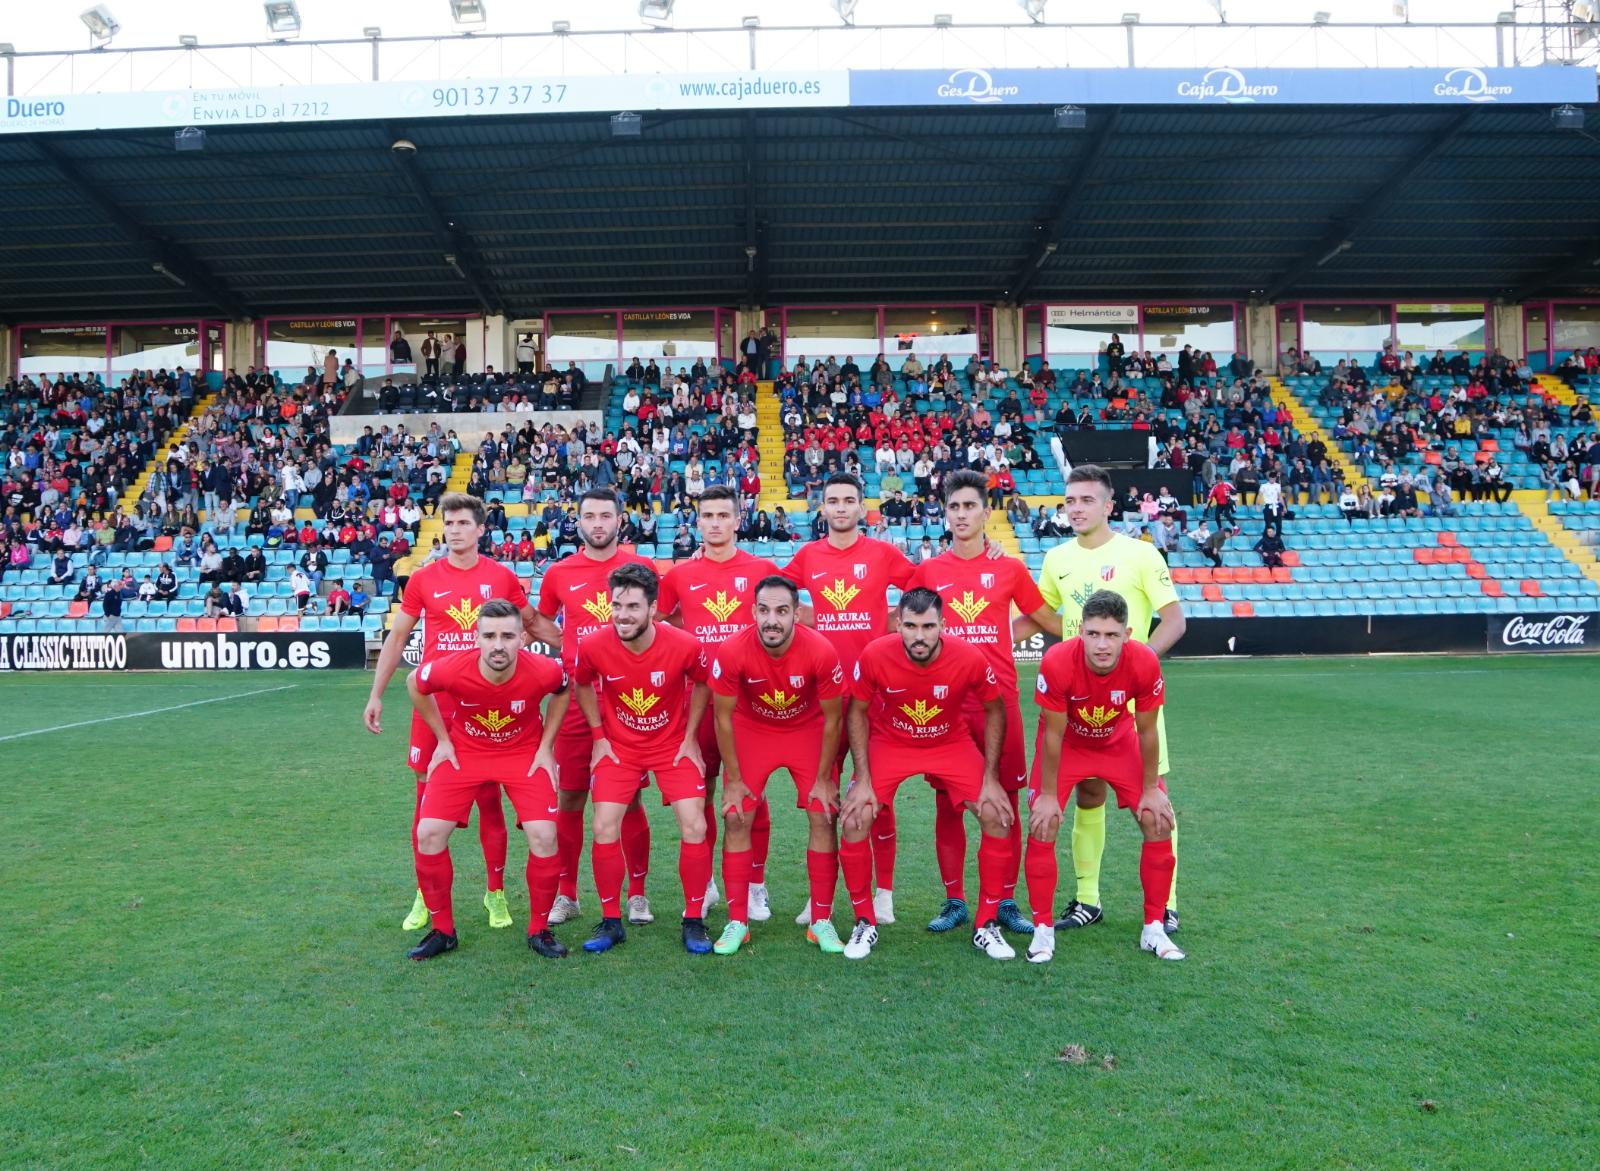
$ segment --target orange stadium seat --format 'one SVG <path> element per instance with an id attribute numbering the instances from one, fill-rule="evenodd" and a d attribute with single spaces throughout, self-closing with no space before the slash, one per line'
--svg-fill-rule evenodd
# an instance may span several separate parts
<path id="1" fill-rule="evenodd" d="M 195 632 L 197 628 L 197 619 L 185 617 L 177 619 L 176 628 L 177 632 Z"/>
<path id="2" fill-rule="evenodd" d="M 1532 579 L 1526 579 L 1521 581 L 1520 586 L 1520 591 L 1522 595 L 1530 597 L 1542 597 L 1546 596 L 1541 587 L 1539 581 Z"/>
<path id="3" fill-rule="evenodd" d="M 300 627 L 300 619 L 298 615 L 285 615 L 278 618 L 278 628 L 279 632 L 297 632 Z"/>
<path id="4" fill-rule="evenodd" d="M 1484 595 L 1496 598 L 1505 596 L 1503 590 L 1499 583 L 1496 579 L 1485 577 L 1480 582 L 1480 587 Z"/>
<path id="5" fill-rule="evenodd" d="M 1452 532 L 1445 531 L 1438 534 L 1438 541 L 1441 546 L 1458 546 L 1458 541 L 1456 535 Z"/>
<path id="6" fill-rule="evenodd" d="M 1293 582 L 1293 577 L 1290 571 L 1287 567 L 1280 567 L 1270 570 L 1270 574 L 1271 582 L 1275 584 L 1289 584 Z"/>
<path id="7" fill-rule="evenodd" d="M 1220 586 L 1213 584 L 1206 584 L 1202 590 L 1202 599 L 1208 602 L 1219 602 L 1224 600 L 1224 596 Z"/>
<path id="8" fill-rule="evenodd" d="M 277 616 L 266 615 L 261 617 L 256 620 L 256 631 L 264 633 L 275 633 L 280 629 L 279 624 L 280 618 Z"/>
<path id="9" fill-rule="evenodd" d="M 1300 567 L 1302 563 L 1299 554 L 1293 550 L 1286 550 L 1281 557 L 1285 567 L 1296 568 Z M 1285 577 L 1285 581 L 1290 580 Z"/>
<path id="10" fill-rule="evenodd" d="M 73 600 L 68 607 L 66 617 L 75 619 L 86 617 L 88 613 L 88 602 L 85 600 Z"/>
<path id="11" fill-rule="evenodd" d="M 1186 585 L 1196 583 L 1195 570 L 1186 568 L 1175 567 L 1170 570 L 1172 582 L 1176 584 Z"/>
<path id="12" fill-rule="evenodd" d="M 233 633 L 238 631 L 238 623 L 236 618 L 232 617 L 222 617 L 217 620 L 217 628 L 219 632 L 224 632 Z"/>
<path id="13" fill-rule="evenodd" d="M 1474 561 L 1467 561 L 1466 568 L 1467 575 L 1471 578 L 1479 580 L 1489 580 L 1485 566 L 1481 563 Z"/>
<path id="14" fill-rule="evenodd" d="M 216 633 L 218 628 L 217 625 L 218 620 L 215 618 L 202 617 L 195 620 L 197 632 L 210 633 Z"/>
<path id="15" fill-rule="evenodd" d="M 1242 618 L 1254 616 L 1254 611 L 1252 603 L 1248 601 L 1234 602 L 1232 608 L 1233 616 Z"/>
<path id="16" fill-rule="evenodd" d="M 152 545 L 152 551 L 157 552 L 162 552 L 171 551 L 173 544 L 173 540 L 171 536 L 163 535 L 155 538 Z"/>

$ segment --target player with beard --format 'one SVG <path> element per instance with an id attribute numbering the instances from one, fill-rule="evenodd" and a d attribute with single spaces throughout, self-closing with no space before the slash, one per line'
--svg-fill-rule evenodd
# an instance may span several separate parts
<path id="1" fill-rule="evenodd" d="M 673 567 L 661 580 L 658 613 L 667 621 L 693 635 L 711 654 L 730 638 L 749 628 L 756 583 L 778 571 L 773 563 L 738 548 L 738 494 L 733 487 L 718 485 L 707 488 L 695 504 L 701 545 L 698 555 Z M 757 803 L 748 829 L 751 845 L 748 921 L 764 921 L 771 917 L 764 877 L 770 839 L 770 813 L 764 800 Z M 714 720 L 709 710 L 698 728 L 700 750 L 706 766 L 706 811 L 708 840 L 715 849 L 718 812 L 715 800 L 716 779 L 722 762 Z M 706 910 L 716 904 L 719 895 L 714 884 L 707 891 Z"/>
<path id="2" fill-rule="evenodd" d="M 619 838 L 623 817 L 653 774 L 664 804 L 671 805 L 680 830 L 679 872 L 684 892 L 682 943 L 690 954 L 709 954 L 713 948 L 704 923 L 704 901 L 712 870 L 711 848 L 706 839 L 704 764 L 698 750 L 698 725 L 709 702 L 707 661 L 702 646 L 690 634 L 657 621 L 658 576 L 648 565 L 624 565 L 610 575 L 611 621 L 582 643 L 576 668 L 577 699 L 592 741 L 593 831 L 592 865 L 603 916 L 583 948 L 590 953 L 606 952 L 626 939 L 619 911 L 624 863 Z"/>
<path id="3" fill-rule="evenodd" d="M 844 679 L 836 651 L 822 635 L 797 623 L 800 594 L 791 580 L 776 573 L 756 583 L 752 626 L 721 643 L 712 661 L 710 684 L 714 705 L 713 720 L 724 763 L 725 778 L 722 810 L 727 820 L 723 859 L 724 884 L 728 895 L 729 923 L 713 949 L 720 955 L 734 954 L 749 937 L 748 923 L 754 916 L 749 894 L 754 889 L 753 816 L 767 806 L 766 784 L 779 769 L 786 769 L 795 783 L 797 808 L 807 809 L 809 837 L 806 857 L 811 913 L 807 937 L 826 953 L 841 953 L 844 947 L 829 919 L 837 880 L 838 748 L 841 737 Z"/>
<path id="4" fill-rule="evenodd" d="M 610 488 L 591 488 L 579 498 L 577 524 L 582 548 L 551 566 L 545 573 L 531 629 L 534 636 L 549 645 L 561 647 L 561 661 L 571 675 L 583 640 L 611 625 L 610 574 L 626 564 L 640 564 L 655 571 L 651 562 L 620 544 L 621 508 L 617 494 Z M 589 797 L 591 738 L 578 704 L 570 705 L 555 744 L 559 786 L 557 832 L 562 871 L 550 919 L 555 926 L 578 916 L 577 882 L 584 838 L 584 810 Z M 626 811 L 621 828 L 622 851 L 628 863 L 628 918 L 637 925 L 653 920 L 645 890 L 650 854 L 650 827 L 642 805 L 635 799 Z"/>

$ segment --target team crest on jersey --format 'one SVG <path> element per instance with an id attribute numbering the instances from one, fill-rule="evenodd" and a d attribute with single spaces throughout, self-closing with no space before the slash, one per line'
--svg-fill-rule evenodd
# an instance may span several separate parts
<path id="1" fill-rule="evenodd" d="M 948 603 L 950 609 L 960 616 L 965 623 L 971 624 L 986 610 L 989 604 L 989 600 L 985 598 L 975 598 L 972 591 L 965 591 L 961 598 L 953 598 Z"/>
<path id="2" fill-rule="evenodd" d="M 934 698 L 939 700 L 946 699 L 948 695 L 948 687 L 945 685 L 935 685 L 932 689 L 932 693 Z"/>
<path id="3" fill-rule="evenodd" d="M 847 586 L 845 580 L 841 578 L 834 581 L 833 585 L 822 589 L 821 594 L 835 610 L 844 611 L 859 593 L 859 587 L 853 586 Z"/>
<path id="4" fill-rule="evenodd" d="M 980 584 L 982 588 L 987 589 L 993 588 L 995 584 L 995 575 L 991 573 L 982 573 L 980 576 Z"/>
<path id="5" fill-rule="evenodd" d="M 742 594 L 748 589 L 749 581 L 747 577 L 737 576 L 733 580 L 733 585 L 736 592 Z"/>
<path id="6" fill-rule="evenodd" d="M 803 687 L 805 680 L 803 675 L 790 675 L 789 682 L 791 687 L 798 689 Z"/>
<path id="7" fill-rule="evenodd" d="M 1107 564 L 1102 566 L 1100 570 L 1100 576 L 1103 581 L 1109 582 L 1114 579 L 1116 572 L 1116 565 Z"/>
<path id="8" fill-rule="evenodd" d="M 420 762 L 421 758 L 421 749 L 413 746 L 410 750 L 410 762 L 414 765 Z"/>
<path id="9" fill-rule="evenodd" d="M 861 563 L 857 563 L 853 565 L 853 573 L 856 580 L 866 581 L 868 570 L 868 566 Z"/>
<path id="10" fill-rule="evenodd" d="M 489 584 L 480 584 L 479 589 L 481 598 L 486 601 L 491 599 L 492 595 L 492 586 Z"/>
<path id="11" fill-rule="evenodd" d="M 1126 699 L 1126 692 L 1123 690 L 1111 690 L 1110 697 L 1113 704 L 1120 705 L 1124 703 Z"/>
<path id="12" fill-rule="evenodd" d="M 513 700 L 510 704 L 510 710 L 514 715 L 518 715 L 522 714 L 526 707 L 526 701 L 522 700 Z"/>
<path id="13" fill-rule="evenodd" d="M 612 614 L 611 600 L 607 594 L 601 592 L 582 603 L 582 608 L 592 616 L 600 624 L 611 622 Z"/>
<path id="14" fill-rule="evenodd" d="M 473 605 L 468 598 L 462 598 L 459 602 L 448 607 L 445 612 L 447 617 L 454 621 L 462 631 L 475 629 L 482 605 Z"/>
<path id="15" fill-rule="evenodd" d="M 657 687 L 664 686 L 666 677 L 665 672 L 659 671 L 652 671 L 650 677 L 651 685 Z"/>
<path id="16" fill-rule="evenodd" d="M 707 610 L 719 623 L 724 623 L 738 609 L 740 602 L 738 598 L 729 598 L 724 590 L 718 590 L 714 598 L 706 598 L 702 603 Z"/>

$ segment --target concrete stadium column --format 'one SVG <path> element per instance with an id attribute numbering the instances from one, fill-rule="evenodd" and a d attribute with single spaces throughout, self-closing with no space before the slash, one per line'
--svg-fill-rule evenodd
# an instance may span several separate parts
<path id="1" fill-rule="evenodd" d="M 491 315 L 484 318 L 482 329 L 478 331 L 467 329 L 467 370 L 472 371 L 483 371 L 487 365 L 493 365 L 498 373 L 515 368 L 515 337 L 506 317 L 502 315 Z"/>
<path id="2" fill-rule="evenodd" d="M 225 330 L 223 372 L 230 368 L 243 372 L 257 363 L 259 322 L 251 319 L 230 320 Z"/>
<path id="3" fill-rule="evenodd" d="M 1023 314 L 1020 306 L 1000 304 L 993 307 L 992 357 L 997 363 L 1014 371 L 1019 369 L 1023 362 Z"/>
<path id="4" fill-rule="evenodd" d="M 1509 357 L 1517 358 L 1524 357 L 1523 308 L 1521 304 L 1491 304 L 1489 306 L 1489 321 L 1490 339 L 1488 344 L 1492 347 L 1498 347 Z"/>
<path id="5" fill-rule="evenodd" d="M 1259 369 L 1276 370 L 1277 359 L 1275 339 L 1275 327 L 1276 309 L 1274 305 L 1251 302 L 1245 305 L 1244 333 L 1243 340 L 1245 354 L 1254 361 Z M 1219 358 L 1218 363 L 1221 367 L 1227 363 Z"/>
<path id="6" fill-rule="evenodd" d="M 4 371 L 4 377 L 9 378 L 15 373 L 17 359 L 14 350 L 14 330 L 10 324 L 0 324 L 0 371 Z"/>

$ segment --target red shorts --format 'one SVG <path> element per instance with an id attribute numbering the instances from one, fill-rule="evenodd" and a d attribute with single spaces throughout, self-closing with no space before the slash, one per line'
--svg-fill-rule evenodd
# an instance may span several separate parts
<path id="1" fill-rule="evenodd" d="M 777 732 L 754 725 L 747 725 L 735 720 L 735 733 L 741 777 L 752 796 L 743 803 L 743 812 L 751 812 L 764 797 L 767 781 L 780 769 L 788 769 L 796 788 L 796 807 L 823 813 L 821 804 L 811 799 L 811 792 L 819 776 L 821 724 L 788 732 Z M 836 762 L 831 775 L 836 779 L 838 775 Z"/>
<path id="2" fill-rule="evenodd" d="M 558 784 L 561 791 L 586 792 L 590 787 L 590 765 L 594 740 L 575 696 L 571 701 L 553 744 L 553 752 L 558 768 Z"/>
<path id="3" fill-rule="evenodd" d="M 437 747 L 437 739 L 420 714 L 413 710 L 411 718 L 408 766 L 417 773 L 425 773 Z M 435 700 L 441 715 L 447 722 L 455 707 L 455 701 L 447 696 L 435 695 Z"/>
<path id="4" fill-rule="evenodd" d="M 518 825 L 534 821 L 554 821 L 556 814 L 556 791 L 552 778 L 542 769 L 529 776 L 526 771 L 531 761 L 531 754 L 508 754 L 504 760 L 467 758 L 459 769 L 447 764 L 441 765 L 425 785 L 421 809 L 421 817 L 455 821 L 460 826 L 465 826 L 467 817 L 482 787 L 502 788 L 512 801 Z"/>
<path id="5" fill-rule="evenodd" d="M 1100 780 L 1110 786 L 1116 795 L 1119 809 L 1136 807 L 1144 791 L 1142 756 L 1138 753 L 1098 753 L 1075 750 L 1069 753 L 1064 748 L 1058 776 L 1058 800 L 1064 808 L 1071 792 L 1081 782 L 1092 779 Z M 1040 792 L 1041 767 L 1037 756 L 1029 777 L 1028 790 L 1030 808 Z"/>
<path id="6" fill-rule="evenodd" d="M 942 789 L 957 803 L 976 803 L 980 797 L 984 767 L 983 755 L 969 738 L 911 749 L 898 745 L 885 745 L 880 741 L 869 745 L 870 766 L 875 794 L 880 802 L 891 802 L 900 784 L 910 776 L 924 775 L 932 787 Z"/>
<path id="7" fill-rule="evenodd" d="M 648 774 L 654 774 L 664 805 L 687 799 L 704 799 L 707 792 L 707 782 L 703 774 L 689 761 L 643 766 L 621 764 L 606 758 L 596 766 L 593 773 L 592 801 L 629 804 L 648 783 Z"/>
<path id="8" fill-rule="evenodd" d="M 1018 696 L 1007 695 L 1006 700 L 1004 733 L 999 762 L 999 780 L 1002 788 L 1009 792 L 1023 789 L 1028 784 L 1028 772 L 1023 725 Z M 983 705 L 966 707 L 964 713 L 975 744 L 981 753 L 983 749 L 986 717 Z"/>

